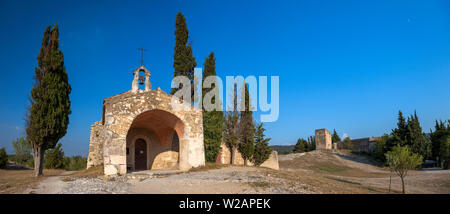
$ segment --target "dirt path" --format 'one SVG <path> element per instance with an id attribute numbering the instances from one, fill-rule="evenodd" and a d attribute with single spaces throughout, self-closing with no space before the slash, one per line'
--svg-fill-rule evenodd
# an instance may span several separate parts
<path id="1" fill-rule="evenodd" d="M 64 189 L 67 184 L 62 180 L 67 176 L 72 174 L 76 172 L 74 171 L 66 171 L 58 175 L 51 176 L 41 181 L 37 187 L 35 187 L 29 188 L 24 191 L 25 194 L 31 193 L 40 194 L 54 194 L 58 193 Z"/>

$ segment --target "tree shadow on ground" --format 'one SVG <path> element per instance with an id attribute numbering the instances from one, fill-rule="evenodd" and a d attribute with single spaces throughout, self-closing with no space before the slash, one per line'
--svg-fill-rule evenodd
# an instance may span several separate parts
<path id="1" fill-rule="evenodd" d="M 361 155 L 351 154 L 346 154 L 336 153 L 334 154 L 343 159 L 360 163 L 379 167 L 383 167 L 383 164 L 380 162 L 374 160 L 370 157 L 369 156 L 360 154 Z"/>

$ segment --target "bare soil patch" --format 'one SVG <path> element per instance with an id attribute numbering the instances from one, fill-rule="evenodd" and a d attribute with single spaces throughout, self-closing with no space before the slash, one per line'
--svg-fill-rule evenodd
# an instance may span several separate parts
<path id="1" fill-rule="evenodd" d="M 44 180 L 50 177 L 56 176 L 64 172 L 64 170 L 44 169 L 43 174 L 45 175 L 38 177 L 34 177 L 34 170 L 28 168 L 13 166 L 9 166 L 5 169 L 0 169 L 0 193 L 24 193 L 25 190 L 35 188 L 39 183 L 39 182 Z"/>

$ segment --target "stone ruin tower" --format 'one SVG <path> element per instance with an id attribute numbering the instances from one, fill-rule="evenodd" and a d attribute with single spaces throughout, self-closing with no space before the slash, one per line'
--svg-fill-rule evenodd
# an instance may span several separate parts
<path id="1" fill-rule="evenodd" d="M 321 150 L 332 150 L 332 140 L 330 131 L 324 128 L 325 129 L 319 129 L 315 130 L 315 137 L 316 149 Z"/>
<path id="2" fill-rule="evenodd" d="M 184 104 L 176 101 L 172 106 L 172 96 L 159 89 L 153 90 L 150 81 L 150 72 L 143 66 L 139 66 L 133 73 L 133 80 L 129 91 L 107 98 L 103 100 L 101 120 L 94 123 L 91 127 L 89 153 L 87 167 L 103 165 L 105 175 L 124 174 L 130 171 L 156 169 L 172 169 L 187 170 L 193 167 L 197 167 L 205 164 L 203 133 L 202 111 L 190 104 Z M 182 110 L 176 107 L 189 107 Z"/>

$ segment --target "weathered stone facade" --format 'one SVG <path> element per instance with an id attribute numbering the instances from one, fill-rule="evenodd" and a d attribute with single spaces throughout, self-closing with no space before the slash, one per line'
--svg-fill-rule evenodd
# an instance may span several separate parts
<path id="1" fill-rule="evenodd" d="M 315 131 L 315 137 L 316 149 L 323 150 L 331 150 L 332 148 L 332 143 L 331 134 L 329 130 L 325 129 L 318 129 L 316 130 Z"/>
<path id="2" fill-rule="evenodd" d="M 231 153 L 229 147 L 227 147 L 225 143 L 222 142 L 220 148 L 219 153 L 216 160 L 216 163 L 226 164 L 230 164 L 231 162 Z M 278 155 L 277 151 L 272 151 L 272 152 L 268 159 L 259 166 L 269 168 L 279 170 Z M 235 149 L 234 156 L 234 162 L 233 160 L 234 165 L 244 165 L 244 160 L 239 150 Z M 249 166 L 253 166 L 254 164 L 250 161 L 248 161 L 247 165 Z"/>
<path id="3" fill-rule="evenodd" d="M 149 79 L 151 73 L 142 66 L 133 72 L 134 76 L 131 90 L 105 99 L 103 103 L 103 111 L 102 120 L 94 124 L 91 129 L 90 149 L 88 167 L 103 163 L 105 174 L 124 174 L 129 170 L 136 170 L 136 164 L 144 158 L 143 162 L 139 162 L 146 169 L 178 169 L 185 170 L 205 164 L 203 137 L 202 111 L 192 105 L 176 102 L 172 105 L 172 96 L 164 92 L 159 88 L 152 90 Z M 138 87 L 139 72 L 145 72 L 145 89 L 141 91 Z M 135 149 L 135 143 L 138 140 L 145 142 L 143 148 Z"/>
<path id="4" fill-rule="evenodd" d="M 87 163 L 87 168 L 89 168 L 92 166 L 98 166 L 103 164 L 103 155 L 104 133 L 104 127 L 101 123 L 101 121 L 97 121 L 99 122 L 96 122 L 91 126 L 90 139 L 89 151 Z"/>

